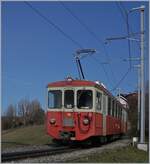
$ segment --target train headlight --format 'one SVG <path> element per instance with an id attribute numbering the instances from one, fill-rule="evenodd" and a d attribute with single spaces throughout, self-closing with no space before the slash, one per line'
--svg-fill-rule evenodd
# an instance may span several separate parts
<path id="1" fill-rule="evenodd" d="M 56 123 L 56 119 L 55 118 L 51 118 L 49 122 L 51 123 L 49 124 L 55 124 Z"/>
<path id="2" fill-rule="evenodd" d="M 86 125 L 90 124 L 88 123 L 90 122 L 88 118 L 84 118 L 83 120 L 83 124 Z"/>

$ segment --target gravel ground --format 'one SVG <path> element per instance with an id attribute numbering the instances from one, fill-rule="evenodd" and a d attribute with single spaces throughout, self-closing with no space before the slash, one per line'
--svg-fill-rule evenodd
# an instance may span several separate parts
<path id="1" fill-rule="evenodd" d="M 90 155 L 98 152 L 100 153 L 104 151 L 104 150 L 108 150 L 116 148 L 125 147 L 130 144 L 130 140 L 126 139 L 122 140 L 118 140 L 114 142 L 110 143 L 106 145 L 103 145 L 99 147 L 91 148 L 75 151 L 68 153 L 59 154 L 41 157 L 35 158 L 30 158 L 22 160 L 15 161 L 15 162 L 24 163 L 50 163 L 51 161 L 51 163 L 55 162 L 53 163 L 60 162 L 64 162 L 68 161 L 71 162 L 72 160 L 87 156 L 87 155 L 91 154 Z"/>

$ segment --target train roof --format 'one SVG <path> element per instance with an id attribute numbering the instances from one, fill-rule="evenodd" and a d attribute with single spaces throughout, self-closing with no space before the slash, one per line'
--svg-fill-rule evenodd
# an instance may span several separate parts
<path id="1" fill-rule="evenodd" d="M 95 82 L 84 80 L 79 80 L 69 79 L 71 80 L 58 81 L 50 83 L 49 83 L 47 87 L 61 87 L 70 86 L 74 87 L 85 86 L 94 86 L 97 84 Z"/>
<path id="2" fill-rule="evenodd" d="M 52 87 L 65 87 L 70 86 L 70 87 L 72 86 L 73 87 L 88 86 L 95 87 L 101 90 L 108 95 L 117 101 L 119 105 L 120 104 L 122 107 L 123 105 L 115 98 L 117 97 L 115 97 L 110 93 L 112 92 L 110 92 L 105 88 L 103 84 L 92 81 L 84 80 L 76 80 L 69 77 L 70 78 L 66 78 L 66 80 L 62 81 L 58 81 L 50 83 L 47 85 L 47 88 Z"/>

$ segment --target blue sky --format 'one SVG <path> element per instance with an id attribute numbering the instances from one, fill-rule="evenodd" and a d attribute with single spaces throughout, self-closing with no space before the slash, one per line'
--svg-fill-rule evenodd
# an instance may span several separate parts
<path id="1" fill-rule="evenodd" d="M 45 109 L 46 105 L 46 85 L 50 82 L 64 79 L 68 74 L 75 78 L 78 77 L 78 74 L 73 54 L 79 47 L 72 42 L 55 28 L 49 24 L 29 7 L 28 5 L 23 2 L 2 2 L 2 108 L 4 112 L 10 103 L 16 104 L 20 99 L 25 98 L 30 100 L 37 99 L 41 102 L 43 108 Z M 104 44 L 106 38 L 117 36 L 126 36 L 127 34 L 126 22 L 122 16 L 120 10 L 115 1 L 109 2 L 65 2 L 64 4 L 92 31 L 102 41 L 99 42 L 62 6 L 60 2 L 30 2 L 31 5 L 40 11 L 45 17 L 49 19 L 63 30 L 68 35 L 80 44 L 84 48 L 95 48 L 98 52 L 92 56 L 94 57 L 86 57 L 81 61 L 85 75 L 87 80 L 98 80 L 104 83 L 110 91 L 118 82 L 129 67 L 129 62 L 122 61 L 129 57 L 127 40 L 112 41 L 110 44 Z M 145 13 L 145 27 L 146 33 L 145 37 L 146 45 L 145 53 L 146 59 L 146 63 L 148 66 L 148 15 L 148 2 L 127 2 L 121 2 L 127 11 L 134 7 L 138 7 L 143 4 L 146 6 Z M 137 69 L 132 69 L 128 75 L 119 86 L 123 92 L 131 92 L 136 89 L 137 81 Z M 140 32 L 140 17 L 139 12 L 135 12 L 129 15 L 129 25 L 132 32 Z M 139 47 L 137 43 L 133 42 L 131 44 L 131 57 L 139 57 L 140 55 Z M 107 53 L 110 58 L 110 64 L 102 64 L 104 62 L 108 62 Z M 107 76 L 102 68 L 102 65 L 106 71 Z M 137 62 L 132 62 L 132 65 L 139 63 Z M 116 94 L 115 90 L 112 94 Z M 104 49 L 105 46 L 107 55 Z"/>

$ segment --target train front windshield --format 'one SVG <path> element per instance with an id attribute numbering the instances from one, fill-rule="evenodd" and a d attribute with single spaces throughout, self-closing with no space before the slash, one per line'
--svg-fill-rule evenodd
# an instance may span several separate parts
<path id="1" fill-rule="evenodd" d="M 54 108 L 57 109 L 55 108 L 59 109 L 62 108 L 62 91 L 60 90 L 50 90 L 48 93 L 48 108 L 52 108 L 50 109 Z"/>
<path id="2" fill-rule="evenodd" d="M 70 108 L 74 108 L 74 91 L 72 90 L 65 90 L 64 93 L 64 107 L 68 109 L 68 108 L 72 109 Z"/>
<path id="3" fill-rule="evenodd" d="M 93 105 L 93 97 L 92 99 L 93 95 L 91 90 L 78 90 L 77 93 L 77 107 L 80 109 L 91 109 Z"/>
<path id="4" fill-rule="evenodd" d="M 62 104 L 64 104 L 64 106 L 66 109 L 70 109 L 74 108 L 75 104 L 75 94 L 74 90 L 65 90 L 64 93 L 64 103 L 62 103 L 63 99 L 62 98 L 63 95 L 61 90 L 50 90 L 48 93 L 48 108 L 53 109 L 60 109 L 62 108 Z M 79 109 L 92 109 L 93 105 L 93 92 L 90 90 L 77 90 L 76 95 L 77 99 L 76 97 L 77 102 L 76 102 L 78 110 Z"/>

